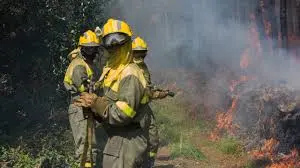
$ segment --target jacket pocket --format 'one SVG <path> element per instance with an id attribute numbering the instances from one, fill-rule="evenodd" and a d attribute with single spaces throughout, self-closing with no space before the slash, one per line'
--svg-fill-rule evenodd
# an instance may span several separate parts
<path id="1" fill-rule="evenodd" d="M 113 136 L 109 138 L 106 145 L 104 150 L 103 153 L 109 155 L 113 156 L 118 157 L 120 156 L 120 152 L 122 148 L 123 144 L 123 137 L 117 136 Z"/>

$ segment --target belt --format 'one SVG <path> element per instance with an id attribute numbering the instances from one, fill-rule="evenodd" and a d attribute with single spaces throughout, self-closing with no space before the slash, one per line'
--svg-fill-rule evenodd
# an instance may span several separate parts
<path id="1" fill-rule="evenodd" d="M 128 132 L 141 129 L 141 127 L 139 123 L 134 123 L 129 125 L 123 126 L 116 126 L 108 125 L 107 130 L 108 128 L 109 132 Z"/>

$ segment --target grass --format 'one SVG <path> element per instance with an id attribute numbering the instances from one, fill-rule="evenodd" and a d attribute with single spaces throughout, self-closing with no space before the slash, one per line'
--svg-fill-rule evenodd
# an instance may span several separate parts
<path id="1" fill-rule="evenodd" d="M 188 118 L 188 108 L 187 110 L 188 105 L 184 104 L 179 100 L 175 99 L 165 99 L 156 101 L 152 104 L 152 108 L 155 114 L 157 123 L 159 130 L 160 142 L 162 146 L 168 145 L 171 150 L 171 157 L 174 158 L 181 157 L 190 158 L 198 160 L 204 160 L 205 156 L 199 149 L 190 142 L 190 140 L 194 133 L 205 129 L 205 122 L 201 119 L 191 122 L 191 119 Z"/>
<path id="2" fill-rule="evenodd" d="M 198 160 L 205 160 L 206 158 L 204 154 L 196 147 L 190 143 L 186 143 L 180 144 L 182 143 L 171 144 L 171 158 L 183 157 Z"/>
<path id="3" fill-rule="evenodd" d="M 159 130 L 160 142 L 161 140 L 162 145 L 179 142 L 180 140 L 180 131 L 181 133 L 185 129 L 181 123 L 184 121 L 184 111 L 183 106 L 178 105 L 180 104 L 175 104 L 175 102 L 171 99 L 162 99 L 164 100 L 155 101 L 155 102 L 151 104 L 153 110 L 155 114 L 156 120 Z"/>
<path id="4" fill-rule="evenodd" d="M 226 137 L 222 138 L 219 142 L 217 142 L 216 146 L 218 150 L 219 150 L 224 154 L 232 155 L 237 156 L 241 156 L 243 153 L 244 152 L 241 144 L 236 138 L 232 137 Z"/>

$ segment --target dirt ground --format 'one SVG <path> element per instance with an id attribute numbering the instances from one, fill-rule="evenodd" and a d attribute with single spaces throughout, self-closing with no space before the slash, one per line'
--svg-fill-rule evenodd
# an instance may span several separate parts
<path id="1" fill-rule="evenodd" d="M 215 147 L 208 145 L 204 142 L 208 140 L 208 138 L 202 135 L 201 135 L 194 137 L 194 145 L 196 145 L 203 153 L 206 157 L 206 160 L 200 160 L 202 161 L 183 158 L 177 158 L 173 160 L 168 156 L 170 156 L 170 152 L 168 148 L 166 147 L 162 148 L 159 150 L 156 162 L 156 168 L 244 168 L 247 163 L 248 159 L 249 159 L 247 155 L 240 156 L 238 157 L 230 155 L 224 154 L 215 148 Z"/>

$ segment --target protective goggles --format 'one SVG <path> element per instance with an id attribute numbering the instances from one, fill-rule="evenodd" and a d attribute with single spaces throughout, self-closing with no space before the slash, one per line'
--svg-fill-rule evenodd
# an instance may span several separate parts
<path id="1" fill-rule="evenodd" d="M 103 38 L 103 46 L 108 49 L 117 48 L 122 45 L 129 41 L 130 40 L 132 39 L 127 35 L 123 33 L 113 33 L 108 35 L 104 37 Z"/>

